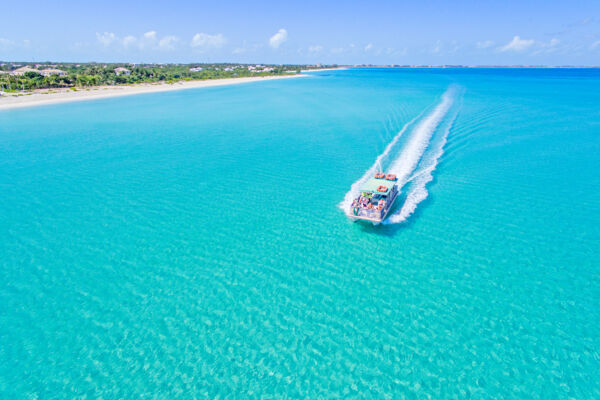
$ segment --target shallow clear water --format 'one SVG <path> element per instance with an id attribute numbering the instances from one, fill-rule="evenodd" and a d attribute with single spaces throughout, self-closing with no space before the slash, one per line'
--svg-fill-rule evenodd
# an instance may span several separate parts
<path id="1" fill-rule="evenodd" d="M 0 112 L 0 398 L 320 398 L 429 398 L 586 399 L 600 396 L 600 70 L 414 70 L 351 70 L 317 73 L 305 78 L 126 97 Z M 402 196 L 388 225 L 374 227 L 347 221 L 340 207 L 353 183 L 358 182 L 392 142 L 380 161 L 381 167 L 407 173 Z"/>

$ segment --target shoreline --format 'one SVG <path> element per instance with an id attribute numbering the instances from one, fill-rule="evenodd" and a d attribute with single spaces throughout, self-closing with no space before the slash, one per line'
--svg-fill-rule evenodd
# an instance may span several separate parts
<path id="1" fill-rule="evenodd" d="M 345 67 L 336 67 L 334 68 L 326 68 L 312 69 L 302 70 L 299 72 L 304 73 L 313 72 L 326 71 L 345 70 L 349 68 Z"/>
<path id="2" fill-rule="evenodd" d="M 171 84 L 165 83 L 145 83 L 132 85 L 99 86 L 93 87 L 81 88 L 74 91 L 69 88 L 41 89 L 21 95 L 15 95 L 9 94 L 0 96 L 0 111 L 4 110 L 77 101 L 90 100 L 141 94 L 219 86 L 279 79 L 285 79 L 309 76 L 302 74 L 295 74 L 293 75 L 283 75 L 263 77 L 254 77 L 228 78 L 209 80 L 179 81 Z"/>

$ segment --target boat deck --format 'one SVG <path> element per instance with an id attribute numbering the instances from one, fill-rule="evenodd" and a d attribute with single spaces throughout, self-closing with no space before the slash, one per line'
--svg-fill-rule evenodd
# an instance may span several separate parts
<path id="1" fill-rule="evenodd" d="M 358 214 L 354 214 L 352 207 L 347 213 L 346 213 L 348 217 L 355 221 L 358 220 L 363 220 L 371 222 L 375 224 L 381 223 L 387 216 L 387 215 L 392 208 L 397 197 L 398 197 L 399 191 L 396 190 L 393 194 L 393 196 L 382 210 L 360 208 Z"/>

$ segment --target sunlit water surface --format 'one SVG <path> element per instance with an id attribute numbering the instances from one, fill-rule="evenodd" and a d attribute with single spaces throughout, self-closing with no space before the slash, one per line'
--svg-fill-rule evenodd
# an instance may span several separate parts
<path id="1" fill-rule="evenodd" d="M 0 397 L 7 399 L 122 398 L 391 398 L 600 399 L 600 70 L 424 69 L 353 69 L 316 73 L 303 78 L 126 97 L 0 112 Z M 402 174 L 402 195 L 388 224 L 376 227 L 348 222 L 341 208 L 352 185 L 369 176 L 372 166 Z"/>

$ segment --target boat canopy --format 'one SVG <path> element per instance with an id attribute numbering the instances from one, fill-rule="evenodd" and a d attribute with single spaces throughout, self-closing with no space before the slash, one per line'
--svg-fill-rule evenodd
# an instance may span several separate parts
<path id="1" fill-rule="evenodd" d="M 370 178 L 364 185 L 361 189 L 361 193 L 368 192 L 366 193 L 380 194 L 384 196 L 388 195 L 396 182 L 384 179 Z M 383 188 L 387 189 L 384 192 Z"/>

